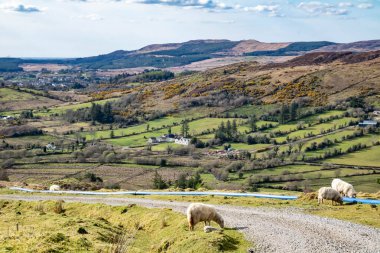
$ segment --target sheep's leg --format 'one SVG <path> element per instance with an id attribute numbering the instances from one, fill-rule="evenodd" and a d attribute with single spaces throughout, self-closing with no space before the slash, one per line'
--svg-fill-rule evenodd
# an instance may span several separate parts
<path id="1" fill-rule="evenodd" d="M 207 226 L 207 221 L 204 221 L 205 226 Z"/>
<path id="2" fill-rule="evenodd" d="M 189 230 L 192 231 L 194 230 L 194 226 L 190 221 L 189 223 Z"/>

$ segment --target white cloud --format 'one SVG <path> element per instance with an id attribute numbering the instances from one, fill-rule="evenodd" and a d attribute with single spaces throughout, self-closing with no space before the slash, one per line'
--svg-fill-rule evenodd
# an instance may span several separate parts
<path id="1" fill-rule="evenodd" d="M 11 12 L 27 13 L 31 13 L 40 12 L 43 10 L 35 6 L 29 6 L 21 4 L 11 5 L 13 4 L 2 4 L 4 5 L 0 5 L 0 10 Z"/>
<path id="2" fill-rule="evenodd" d="M 352 7 L 355 5 L 350 2 L 342 2 L 338 4 L 338 6 L 344 8 Z"/>
<path id="3" fill-rule="evenodd" d="M 279 13 L 279 6 L 277 5 L 256 5 L 258 6 L 250 7 L 243 7 L 243 8 L 239 6 L 235 7 L 238 9 L 242 9 L 245 11 L 250 12 L 265 13 L 272 17 L 281 17 L 285 15 Z"/>
<path id="4" fill-rule="evenodd" d="M 373 4 L 369 3 L 360 3 L 362 4 L 358 4 L 357 7 L 361 9 L 370 9 L 374 7 Z"/>
<path id="5" fill-rule="evenodd" d="M 173 6 L 184 7 L 200 8 L 205 9 L 217 9 L 221 10 L 225 9 L 232 9 L 232 7 L 227 5 L 227 4 L 220 2 L 216 2 L 212 0 L 141 0 L 137 2 L 139 3 L 148 4 L 157 4 Z"/>
<path id="6" fill-rule="evenodd" d="M 319 2 L 301 2 L 297 7 L 302 10 L 310 14 L 315 16 L 322 15 L 346 15 L 348 14 L 348 10 L 343 8 L 340 8 L 332 4 L 325 3 Z"/>

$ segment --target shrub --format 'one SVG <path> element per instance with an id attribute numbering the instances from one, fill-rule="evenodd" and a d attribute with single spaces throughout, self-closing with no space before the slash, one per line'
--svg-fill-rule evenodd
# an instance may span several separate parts
<path id="1" fill-rule="evenodd" d="M 79 227 L 77 231 L 79 234 L 88 234 L 88 233 L 85 228 L 81 227 Z"/>
<path id="2" fill-rule="evenodd" d="M 68 240 L 68 236 L 67 238 L 63 233 L 56 233 L 58 234 L 54 234 L 47 239 L 50 242 L 57 243 L 61 242 L 66 241 Z"/>
<path id="3" fill-rule="evenodd" d="M 63 205 L 64 201 L 63 200 L 59 200 L 57 201 L 56 201 L 53 211 L 58 214 L 64 213 L 65 211 Z"/>
<path id="4" fill-rule="evenodd" d="M 105 185 L 104 188 L 109 189 L 116 189 L 114 190 L 118 189 L 122 189 L 121 188 L 120 184 L 116 183 L 109 183 Z"/>
<path id="5" fill-rule="evenodd" d="M 12 159 L 8 159 L 4 161 L 1 165 L 2 170 L 3 169 L 7 169 L 12 168 L 15 163 L 15 160 L 11 158 Z"/>
<path id="6" fill-rule="evenodd" d="M 44 206 L 43 203 L 38 203 L 35 207 L 34 209 L 35 211 L 40 213 L 41 214 L 45 214 L 44 210 Z"/>

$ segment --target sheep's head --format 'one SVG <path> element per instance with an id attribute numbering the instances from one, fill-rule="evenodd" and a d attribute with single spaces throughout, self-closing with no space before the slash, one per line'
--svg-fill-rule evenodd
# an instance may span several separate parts
<path id="1" fill-rule="evenodd" d="M 224 220 L 218 213 L 215 218 L 215 220 L 219 225 L 221 228 L 224 228 Z"/>
<path id="2" fill-rule="evenodd" d="M 356 198 L 357 193 L 354 191 L 356 190 L 350 189 L 347 194 L 348 197 L 352 198 Z"/>

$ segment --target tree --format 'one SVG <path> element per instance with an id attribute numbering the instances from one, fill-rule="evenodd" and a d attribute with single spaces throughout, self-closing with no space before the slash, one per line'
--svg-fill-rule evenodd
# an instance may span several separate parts
<path id="1" fill-rule="evenodd" d="M 301 141 L 297 143 L 298 147 L 298 152 L 301 152 L 302 148 L 303 147 L 305 143 Z"/>
<path id="2" fill-rule="evenodd" d="M 232 123 L 232 133 L 234 136 L 237 132 L 237 123 L 235 118 Z"/>
<path id="3" fill-rule="evenodd" d="M 257 131 L 257 120 L 256 115 L 252 115 L 249 119 L 249 125 L 251 132 L 253 132 Z"/>
<path id="4" fill-rule="evenodd" d="M 0 180 L 7 181 L 9 180 L 6 170 L 4 168 L 0 168 Z"/>
<path id="5" fill-rule="evenodd" d="M 183 189 L 185 189 L 187 185 L 186 174 L 180 174 L 177 180 L 176 181 L 176 187 Z"/>
<path id="6" fill-rule="evenodd" d="M 157 170 L 156 169 L 155 174 L 153 180 L 153 184 L 156 190 L 157 189 L 166 189 L 168 187 L 167 183 L 163 180 L 161 175 L 159 174 Z"/>
<path id="7" fill-rule="evenodd" d="M 102 121 L 102 114 L 101 105 L 100 105 L 93 103 L 92 104 L 90 110 L 90 117 L 93 122 L 98 121 Z"/>
<path id="8" fill-rule="evenodd" d="M 292 102 L 290 106 L 290 120 L 293 121 L 297 119 L 298 113 L 298 103 Z"/>
<path id="9" fill-rule="evenodd" d="M 113 122 L 113 118 L 112 107 L 110 102 L 108 102 L 104 104 L 103 109 L 103 120 L 101 120 L 101 122 L 106 123 L 111 123 Z"/>
<path id="10" fill-rule="evenodd" d="M 182 122 L 181 131 L 181 135 L 184 137 L 188 137 L 189 131 L 190 130 L 189 125 L 187 120 L 185 120 Z"/>
<path id="11" fill-rule="evenodd" d="M 32 110 L 25 110 L 27 111 L 22 111 L 20 115 L 20 118 L 27 119 L 31 119 L 33 118 L 33 114 Z"/>
<path id="12" fill-rule="evenodd" d="M 279 118 L 279 123 L 283 124 L 288 121 L 289 108 L 288 107 L 286 104 L 283 104 L 281 107 Z"/>

